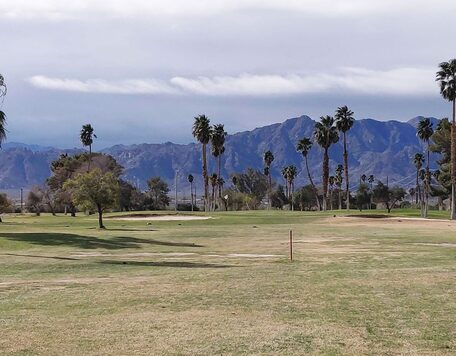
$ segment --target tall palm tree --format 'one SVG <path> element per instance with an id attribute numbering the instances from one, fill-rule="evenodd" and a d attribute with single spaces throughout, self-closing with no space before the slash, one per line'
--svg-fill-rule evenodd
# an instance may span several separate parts
<path id="1" fill-rule="evenodd" d="M 330 210 L 333 210 L 333 191 L 336 180 L 335 176 L 329 176 L 328 183 L 329 181 L 329 194 L 330 206 Z"/>
<path id="2" fill-rule="evenodd" d="M 320 199 L 319 201 L 318 191 L 314 183 L 310 173 L 308 162 L 308 155 L 313 144 L 309 137 L 303 137 L 303 138 L 299 140 L 296 147 L 297 151 L 301 153 L 304 158 L 308 177 L 310 183 L 314 192 L 316 200 L 318 210 L 321 210 Z"/>
<path id="3" fill-rule="evenodd" d="M 430 171 L 430 139 L 434 131 L 432 126 L 433 126 L 429 118 L 425 118 L 419 121 L 417 128 L 417 136 L 423 141 L 427 144 L 427 154 L 426 171 L 425 188 L 425 200 L 424 217 L 427 217 L 428 213 L 429 198 L 430 188 L 430 182 L 431 178 Z"/>
<path id="4" fill-rule="evenodd" d="M 369 209 L 372 209 L 373 192 L 373 184 L 375 180 L 375 178 L 373 174 L 369 175 L 368 179 L 367 179 L 369 183 L 370 191 L 370 204 Z"/>
<path id="5" fill-rule="evenodd" d="M 420 206 L 422 205 L 421 188 L 420 189 L 419 178 L 419 173 L 421 169 L 424 162 L 424 155 L 420 153 L 416 153 L 414 157 L 414 158 L 413 162 L 416 169 L 416 188 L 415 192 L 416 196 L 416 203 L 417 205 L 419 201 L 420 202 Z"/>
<path id="6" fill-rule="evenodd" d="M 81 130 L 80 133 L 80 138 L 82 145 L 89 148 L 89 150 L 88 169 L 87 170 L 89 173 L 91 164 L 92 156 L 92 149 L 93 139 L 97 137 L 91 124 L 86 124 L 84 125 L 83 125 Z"/>
<path id="7" fill-rule="evenodd" d="M 338 209 L 341 210 L 342 208 L 342 201 L 341 194 L 343 179 L 343 172 L 344 170 L 343 165 L 339 164 L 336 169 L 335 182 L 336 187 L 337 185 L 338 191 Z"/>
<path id="8" fill-rule="evenodd" d="M 207 211 L 209 207 L 209 179 L 207 171 L 207 154 L 206 149 L 211 137 L 212 129 L 210 125 L 210 120 L 204 115 L 200 115 L 196 117 L 195 116 L 192 133 L 195 138 L 201 143 L 202 147 L 202 172 L 204 187 L 204 201 L 205 211 Z"/>
<path id="9" fill-rule="evenodd" d="M 344 170 L 345 174 L 346 194 L 346 205 L 348 211 L 350 207 L 349 175 L 348 158 L 346 134 L 353 127 L 355 119 L 353 118 L 354 112 L 350 110 L 347 106 L 342 106 L 337 109 L 335 115 L 336 121 L 336 125 L 338 130 L 343 133 L 343 150 Z"/>
<path id="10" fill-rule="evenodd" d="M 452 102 L 452 114 L 451 137 L 451 186 L 452 190 L 451 195 L 451 219 L 456 221 L 456 210 L 455 206 L 456 202 L 456 59 L 452 59 L 447 62 L 443 62 L 439 64 L 439 69 L 436 74 L 436 81 L 439 82 L 441 95 L 446 100 Z"/>
<path id="11" fill-rule="evenodd" d="M 217 186 L 218 180 L 218 175 L 215 173 L 213 173 L 210 178 L 210 180 L 212 188 L 212 195 L 211 203 L 212 207 L 211 210 L 215 211 L 216 204 L 215 203 L 215 190 Z"/>
<path id="12" fill-rule="evenodd" d="M 289 187 L 288 172 L 289 166 L 285 166 L 287 167 L 282 168 L 281 173 L 283 178 L 285 182 L 286 194 L 286 195 L 289 200 Z"/>
<path id="13" fill-rule="evenodd" d="M 267 174 L 268 180 L 268 209 L 270 208 L 271 204 L 272 183 L 271 170 L 271 166 L 274 160 L 274 156 L 272 152 L 269 150 L 264 153 L 263 159 L 265 164 L 265 170 L 264 172 L 266 176 Z"/>
<path id="14" fill-rule="evenodd" d="M 6 114 L 2 111 L 0 109 L 0 149 L 2 145 L 2 144 L 6 139 L 7 135 L 6 134 Z"/>
<path id="15" fill-rule="evenodd" d="M 315 130 L 314 135 L 317 143 L 324 149 L 323 164 L 323 210 L 326 211 L 327 209 L 327 196 L 328 190 L 329 168 L 329 158 L 328 151 L 331 145 L 337 142 L 339 138 L 337 128 L 336 129 L 334 118 L 330 116 L 324 116 L 319 119 L 322 121 L 315 123 Z"/>
<path id="16" fill-rule="evenodd" d="M 291 165 L 287 167 L 287 177 L 289 188 L 290 201 L 291 205 L 291 210 L 294 211 L 294 204 L 293 200 L 294 188 L 294 181 L 297 175 L 297 170 L 296 166 L 292 165 Z"/>
<path id="17" fill-rule="evenodd" d="M 227 134 L 224 129 L 224 124 L 217 124 L 213 126 L 211 136 L 211 140 L 212 152 L 213 156 L 217 159 L 217 171 L 218 177 L 221 177 L 221 157 L 225 150 L 225 138 Z M 222 187 L 218 186 L 218 197 L 221 198 L 221 188 Z"/>
<path id="18" fill-rule="evenodd" d="M 2 144 L 5 140 L 7 135 L 6 134 L 6 115 L 1 109 L 0 111 L 0 149 Z M 4 78 L 0 73 L 0 108 L 2 103 L 3 104 L 4 97 L 6 96 L 7 90 L 6 84 L 4 80 Z"/>
<path id="19" fill-rule="evenodd" d="M 191 211 L 194 211 L 194 203 L 193 186 L 194 176 L 191 174 L 189 174 L 187 178 L 189 183 L 190 183 L 191 193 Z"/>

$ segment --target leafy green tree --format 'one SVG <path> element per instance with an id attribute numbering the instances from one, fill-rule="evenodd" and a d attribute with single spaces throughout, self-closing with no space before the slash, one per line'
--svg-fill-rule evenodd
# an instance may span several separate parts
<path id="1" fill-rule="evenodd" d="M 313 207 L 317 206 L 316 199 L 314 193 L 313 187 L 309 184 L 297 190 L 293 195 L 294 204 L 299 207 L 300 211 L 308 210 L 312 210 Z"/>
<path id="2" fill-rule="evenodd" d="M 28 193 L 26 201 L 26 207 L 29 211 L 34 213 L 38 216 L 40 216 L 43 209 L 44 203 L 44 197 L 43 190 L 39 187 L 36 186 Z"/>
<path id="3" fill-rule="evenodd" d="M 354 117 L 354 113 L 346 106 L 342 106 L 337 109 L 335 114 L 336 124 L 338 130 L 343 133 L 343 150 L 344 170 L 345 174 L 346 194 L 346 202 L 347 210 L 351 209 L 350 208 L 350 202 L 349 179 L 348 152 L 347 149 L 347 141 L 346 139 L 347 133 L 353 126 L 355 121 Z"/>
<path id="4" fill-rule="evenodd" d="M 289 204 L 289 201 L 287 196 L 285 193 L 283 185 L 279 185 L 276 190 L 272 192 L 271 197 L 271 206 L 275 208 L 282 209 L 285 205 Z"/>
<path id="5" fill-rule="evenodd" d="M 0 223 L 2 223 L 2 214 L 4 214 L 12 210 L 13 204 L 6 194 L 4 193 L 0 193 Z"/>
<path id="6" fill-rule="evenodd" d="M 301 153 L 304 158 L 306 167 L 306 169 L 309 181 L 313 189 L 318 210 L 321 210 L 320 201 L 318 194 L 318 191 L 313 181 L 312 177 L 310 173 L 308 162 L 308 155 L 311 149 L 313 144 L 309 137 L 303 137 L 303 138 L 299 140 L 296 147 L 297 151 Z"/>
<path id="7" fill-rule="evenodd" d="M 207 169 L 207 145 L 210 141 L 212 133 L 212 128 L 210 125 L 210 120 L 204 115 L 199 115 L 193 119 L 195 119 L 192 132 L 193 136 L 201 143 L 202 147 L 202 173 L 204 185 L 204 199 L 205 211 L 207 211 L 209 202 L 209 179 Z"/>
<path id="8" fill-rule="evenodd" d="M 98 168 L 95 168 L 86 173 L 77 175 L 77 176 L 65 182 L 64 187 L 71 191 L 72 198 L 75 205 L 79 207 L 83 210 L 96 210 L 98 214 L 98 221 L 100 230 L 105 228 L 103 221 L 103 212 L 107 210 L 118 206 L 120 193 L 120 189 L 118 180 L 112 172 L 104 173 Z"/>
<path id="9" fill-rule="evenodd" d="M 87 171 L 90 171 L 90 167 L 92 158 L 92 149 L 93 139 L 97 137 L 91 124 L 85 124 L 84 126 L 83 124 L 80 134 L 80 138 L 81 142 L 84 146 L 89 148 L 88 167 Z"/>
<path id="10" fill-rule="evenodd" d="M 322 179 L 323 183 L 323 210 L 326 211 L 327 209 L 328 190 L 329 170 L 329 156 L 328 151 L 331 145 L 338 142 L 339 138 L 337 128 L 336 129 L 334 118 L 330 116 L 321 116 L 320 121 L 315 124 L 315 128 L 314 135 L 317 143 L 322 147 L 324 151 L 323 162 L 323 175 Z"/>
<path id="11" fill-rule="evenodd" d="M 443 62 L 439 64 L 439 69 L 436 74 L 436 81 L 439 82 L 440 88 L 440 93 L 444 99 L 452 103 L 452 117 L 450 142 L 451 142 L 450 154 L 451 200 L 451 219 L 456 221 L 456 206 L 455 208 L 456 200 L 456 59 L 452 59 L 447 62 Z"/>
<path id="12" fill-rule="evenodd" d="M 157 176 L 148 180 L 147 183 L 149 189 L 147 193 L 149 199 L 148 201 L 149 205 L 149 209 L 154 210 L 163 210 L 169 205 L 170 201 L 168 194 L 170 190 L 168 184 L 159 177 Z"/>
<path id="13" fill-rule="evenodd" d="M 237 191 L 248 195 L 255 198 L 256 200 L 260 202 L 266 194 L 268 189 L 268 183 L 267 179 L 261 171 L 255 170 L 251 168 L 248 168 L 245 173 L 238 173 L 234 175 L 235 179 L 235 186 Z"/>
<path id="14" fill-rule="evenodd" d="M 143 193 L 137 188 L 130 183 L 124 180 L 120 179 L 119 182 L 120 191 L 119 202 L 119 206 L 121 211 L 128 211 L 143 210 L 145 206 L 145 202 L 146 198 L 145 194 Z"/>
<path id="15" fill-rule="evenodd" d="M 263 159 L 265 164 L 264 173 L 268 178 L 268 210 L 271 205 L 272 182 L 271 171 L 271 166 L 274 160 L 274 156 L 272 152 L 269 150 L 264 153 Z"/>
<path id="16" fill-rule="evenodd" d="M 383 203 L 386 207 L 389 214 L 391 209 L 395 207 L 397 203 L 401 202 L 404 198 L 407 192 L 402 188 L 397 186 L 390 188 L 386 185 L 385 185 L 379 180 L 377 184 L 373 190 L 373 198 L 376 203 Z"/>
<path id="17" fill-rule="evenodd" d="M 425 203 L 424 207 L 423 216 L 426 218 L 428 214 L 429 204 L 429 198 L 431 178 L 430 169 L 430 140 L 432 135 L 434 131 L 433 126 L 429 118 L 425 118 L 419 121 L 417 128 L 417 136 L 423 141 L 427 144 L 427 151 L 426 172 L 426 176 L 424 188 L 425 192 Z"/>

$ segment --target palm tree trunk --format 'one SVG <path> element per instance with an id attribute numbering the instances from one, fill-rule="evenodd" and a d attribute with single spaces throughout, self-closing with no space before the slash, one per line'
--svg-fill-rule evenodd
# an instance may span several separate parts
<path id="1" fill-rule="evenodd" d="M 342 208 L 341 190 L 341 187 L 339 187 L 338 192 L 338 209 L 341 210 Z"/>
<path id="2" fill-rule="evenodd" d="M 88 164 L 88 168 L 87 172 L 90 172 L 91 161 L 91 157 L 92 153 L 91 145 L 89 145 L 89 157 Z"/>
<path id="3" fill-rule="evenodd" d="M 322 210 L 321 209 L 320 201 L 319 200 L 318 191 L 315 185 L 311 176 L 308 164 L 307 154 L 305 157 L 305 160 L 306 168 L 309 180 L 315 194 L 318 211 Z"/>
<path id="4" fill-rule="evenodd" d="M 269 210 L 271 206 L 271 202 L 272 186 L 272 180 L 271 176 L 270 167 L 267 168 L 269 168 L 268 181 L 269 188 L 268 191 L 268 210 Z"/>
<path id="5" fill-rule="evenodd" d="M 428 215 L 429 203 L 430 183 L 430 152 L 429 141 L 428 139 L 427 156 L 426 179 L 425 182 L 426 182 L 425 191 L 425 203 L 424 216 L 426 219 Z"/>
<path id="6" fill-rule="evenodd" d="M 323 164 L 323 211 L 327 211 L 327 201 L 328 189 L 329 169 L 329 162 L 328 149 L 325 149 L 324 153 Z"/>
<path id="7" fill-rule="evenodd" d="M 209 190 L 208 184 L 207 165 L 207 164 L 206 144 L 202 144 L 202 157 L 203 161 L 202 164 L 202 168 L 203 172 L 202 172 L 204 184 L 204 207 L 205 211 L 208 211 L 209 205 L 208 206 Z"/>
<path id="8" fill-rule="evenodd" d="M 221 179 L 221 154 L 219 154 L 218 159 L 218 179 Z M 220 200 L 222 193 L 222 188 L 220 184 L 218 184 L 218 197 Z"/>
<path id="9" fill-rule="evenodd" d="M 344 131 L 343 135 L 343 139 L 344 153 L 343 152 L 344 168 L 346 187 L 346 207 L 348 211 L 350 208 L 350 199 L 349 180 L 348 161 L 348 157 L 346 139 L 346 134 Z"/>
<path id="10" fill-rule="evenodd" d="M 193 182 L 189 183 L 191 184 L 191 210 L 193 213 L 194 209 L 194 205 L 193 192 Z"/>
<path id="11" fill-rule="evenodd" d="M 290 192 L 291 206 L 291 210 L 294 211 L 294 203 L 293 199 L 294 187 L 294 182 L 292 181 L 290 181 Z"/>
<path id="12" fill-rule="evenodd" d="M 416 201 L 416 205 L 418 205 L 419 189 L 419 172 L 417 168 L 416 177 L 416 190 L 415 195 Z"/>
<path id="13" fill-rule="evenodd" d="M 451 136 L 451 185 L 452 189 L 451 196 L 451 220 L 456 220 L 456 210 L 455 206 L 456 200 L 456 100 L 453 100 L 453 113 L 452 117 Z"/>

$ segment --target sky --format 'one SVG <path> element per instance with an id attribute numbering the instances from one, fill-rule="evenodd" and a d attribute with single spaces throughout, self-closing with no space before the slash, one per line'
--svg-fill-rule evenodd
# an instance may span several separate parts
<path id="1" fill-rule="evenodd" d="M 347 105 L 355 112 L 355 117 L 405 121 L 418 115 L 440 117 L 450 116 L 451 106 L 440 97 L 435 75 L 438 64 L 456 56 L 454 45 L 456 2 L 452 0 L 344 0 L 72 0 L 0 0 L 0 72 L 5 78 L 9 90 L 1 109 L 8 115 L 8 141 L 67 147 L 79 147 L 79 130 L 84 123 L 92 123 L 98 136 L 94 149 L 120 144 L 175 142 L 192 143 L 191 128 L 194 116 L 205 113 L 213 123 L 223 123 L 229 133 L 251 129 L 302 115 L 308 115 L 315 119 L 323 115 L 332 115 L 338 106 Z"/>

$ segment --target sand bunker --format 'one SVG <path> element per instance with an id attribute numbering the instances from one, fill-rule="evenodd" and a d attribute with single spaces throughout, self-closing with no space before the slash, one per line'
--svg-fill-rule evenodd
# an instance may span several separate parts
<path id="1" fill-rule="evenodd" d="M 211 219 L 211 217 L 203 216 L 181 215 L 147 215 L 130 215 L 114 217 L 110 217 L 110 219 L 126 221 L 181 221 L 202 220 L 206 220 Z"/>

